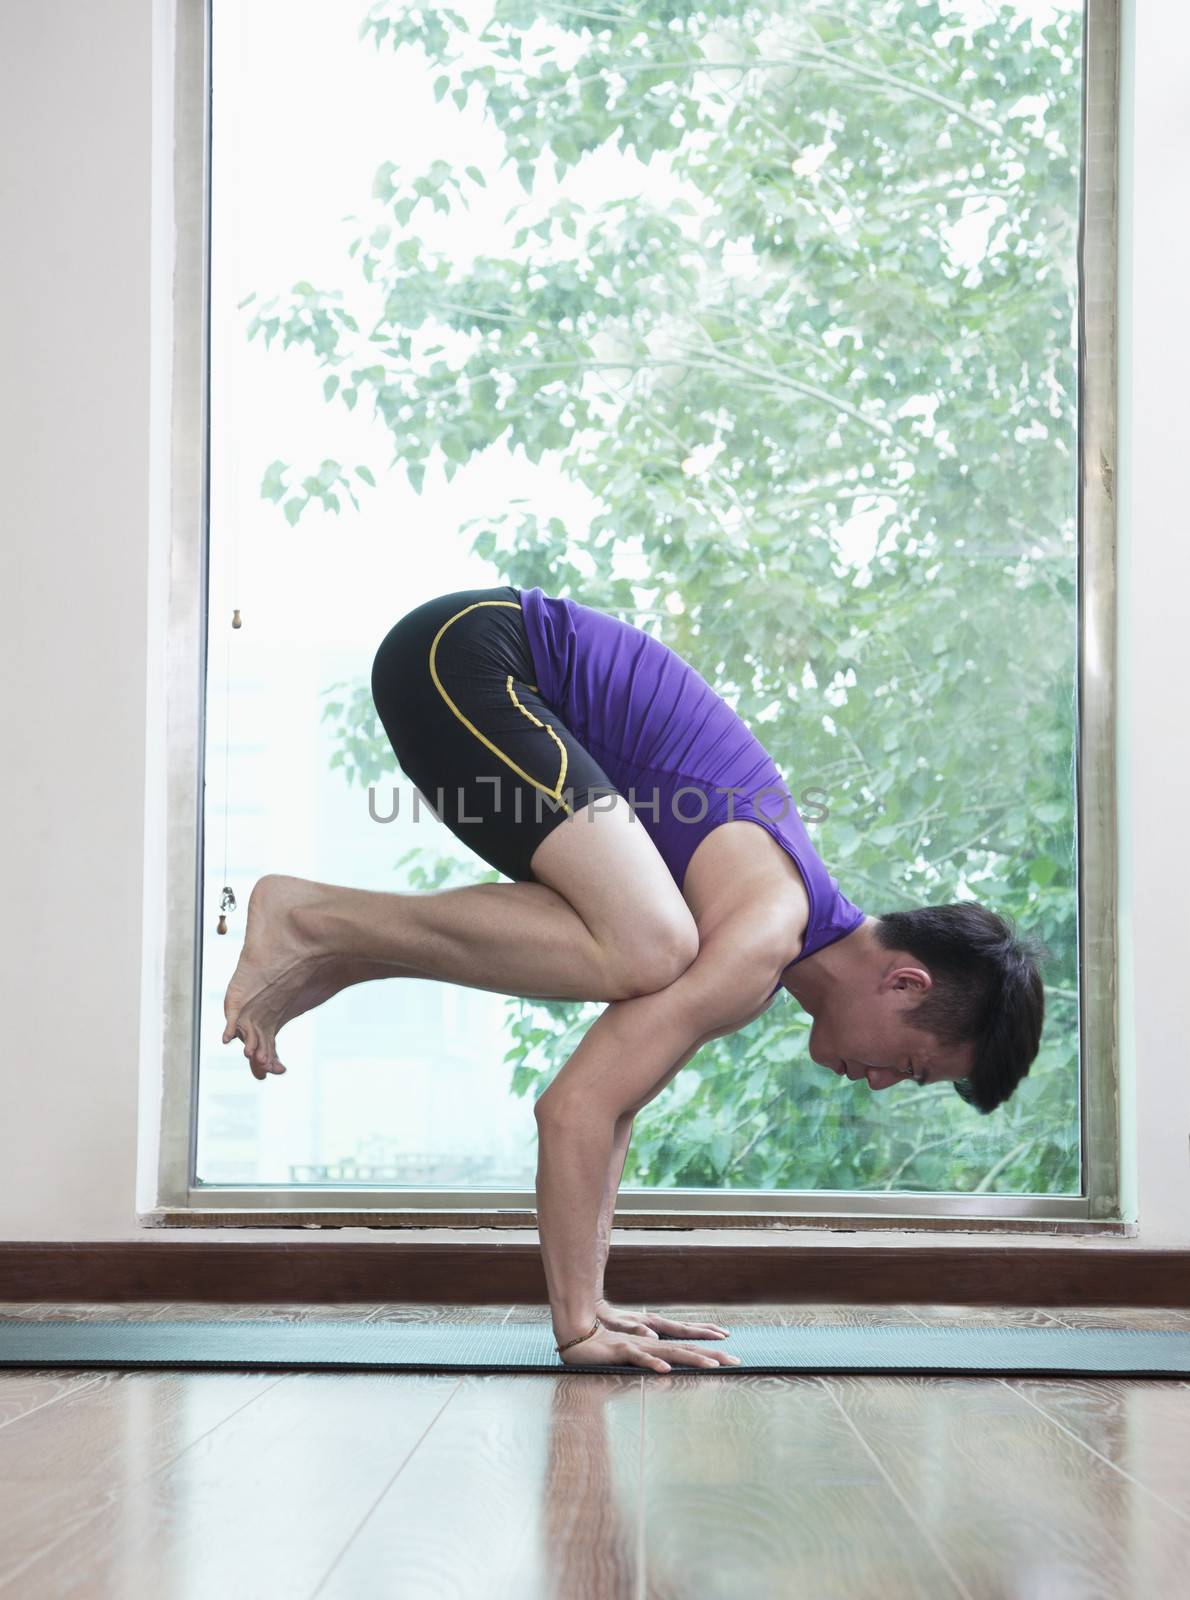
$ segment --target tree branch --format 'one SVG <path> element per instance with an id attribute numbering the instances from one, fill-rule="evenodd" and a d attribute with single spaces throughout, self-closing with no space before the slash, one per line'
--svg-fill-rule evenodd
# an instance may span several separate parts
<path id="1" fill-rule="evenodd" d="M 1038 1136 L 1034 1135 L 1024 1140 L 993 1165 L 971 1192 L 976 1193 L 987 1192 L 991 1184 L 1008 1165 L 1025 1152 L 1033 1145 L 1038 1142 Z"/>

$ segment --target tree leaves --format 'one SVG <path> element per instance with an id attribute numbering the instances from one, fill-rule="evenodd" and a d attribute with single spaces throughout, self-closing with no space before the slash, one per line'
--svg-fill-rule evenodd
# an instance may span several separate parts
<path id="1" fill-rule="evenodd" d="M 538 10 L 515 0 L 475 38 L 450 9 L 373 4 L 360 36 L 426 55 L 437 99 L 480 96 L 495 166 L 510 163 L 526 198 L 506 220 L 519 225 L 464 263 L 434 257 L 419 234 L 419 206 L 448 209 L 482 168 L 377 166 L 371 217 L 348 252 L 384 307 L 361 356 L 337 296 L 304 284 L 284 311 L 263 304 L 248 331 L 309 344 L 321 363 L 350 372 L 324 380 L 326 401 L 370 395 L 415 493 L 437 452 L 448 478 L 498 441 L 533 463 L 549 457 L 597 506 L 581 551 L 560 519 L 511 502 L 480 521 L 473 547 L 511 582 L 574 595 L 660 633 L 752 718 L 795 791 L 820 788 L 827 816 L 810 833 L 846 893 L 872 912 L 975 895 L 1043 936 L 1058 958 L 1051 984 L 1076 995 L 1074 820 L 1076 270 L 1081 22 L 1075 6 L 1038 33 L 1007 3 L 972 31 L 944 4 L 888 0 L 877 24 L 867 0 L 807 0 L 766 13 L 763 45 L 736 5 L 676 11 L 664 0 L 606 13 L 550 12 L 531 55 L 520 48 Z M 1029 1142 L 1022 1123 L 1077 1130 L 1077 1022 L 1073 997 L 1051 1003 L 1042 1055 L 1016 1096 L 986 1126 L 953 1096 L 839 1085 L 800 1068 L 786 1095 L 783 1053 L 805 1037 L 774 1007 L 742 1039 L 759 1083 L 744 1090 L 732 1040 L 704 1047 L 696 1096 L 707 1138 L 664 1096 L 639 1116 L 627 1182 L 810 1188 L 935 1187 L 1077 1191 L 1077 1139 Z M 517 1092 L 539 1087 L 574 1046 L 577 1008 L 513 1000 Z M 588 200 L 580 169 L 588 153 L 618 150 L 672 162 L 674 205 L 631 187 L 603 205 Z M 537 162 L 547 156 L 563 189 L 552 202 L 536 198 Z M 325 505 L 348 480 L 316 470 L 304 479 Z M 644 562 L 647 585 L 620 577 L 619 551 Z M 452 355 L 427 363 L 418 346 L 450 335 Z M 283 462 L 272 463 L 261 494 L 280 502 Z M 1040 124 L 1015 113 L 1024 96 L 1046 105 Z M 952 1135 L 941 1147 L 917 1131 L 943 1119 Z M 685 605 L 678 616 L 649 606 L 674 591 Z M 986 248 L 972 245 L 971 218 L 989 223 Z M 870 553 L 851 555 L 862 525 Z"/>

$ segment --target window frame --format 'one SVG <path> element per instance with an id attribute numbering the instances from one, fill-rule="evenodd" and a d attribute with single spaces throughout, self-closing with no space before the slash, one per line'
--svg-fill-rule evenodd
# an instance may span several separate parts
<path id="1" fill-rule="evenodd" d="M 858 1191 L 620 1191 L 616 1209 L 617 1226 L 827 1226 L 837 1218 L 875 1228 L 911 1224 L 918 1229 L 999 1228 L 1005 1231 L 1122 1232 L 1120 1186 L 1116 715 L 1116 370 L 1120 0 L 1085 0 L 1078 264 L 1078 525 L 1076 806 L 1082 1192 L 1075 1196 L 936 1195 Z M 159 908 L 164 938 L 159 960 L 150 962 L 151 931 L 146 924 L 146 975 L 161 984 L 161 1089 L 155 1206 L 137 1213 L 142 1224 L 300 1225 L 323 1219 L 334 1225 L 533 1227 L 534 1191 L 373 1189 L 355 1185 L 248 1186 L 196 1184 L 206 671 L 210 340 L 211 33 L 213 0 L 174 0 L 164 13 L 173 88 L 159 96 L 168 113 L 152 134 L 171 161 L 172 252 L 165 286 L 172 317 L 169 394 L 169 563 L 163 773 L 155 796 L 165 837 L 165 876 Z"/>

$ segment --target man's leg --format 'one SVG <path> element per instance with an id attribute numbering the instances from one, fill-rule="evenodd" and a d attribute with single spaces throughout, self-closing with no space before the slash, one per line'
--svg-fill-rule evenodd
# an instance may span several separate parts
<path id="1" fill-rule="evenodd" d="M 225 999 L 225 1043 L 239 1036 L 257 1077 L 279 1068 L 274 1041 L 282 1025 L 351 984 L 387 976 L 432 978 L 497 992 L 546 998 L 614 1000 L 664 987 L 688 967 L 699 949 L 694 919 L 648 834 L 622 798 L 597 810 L 582 809 L 553 828 L 532 856 L 532 872 L 541 881 L 476 885 L 424 895 L 349 889 L 276 874 L 260 879 L 250 898 L 244 947 Z"/>

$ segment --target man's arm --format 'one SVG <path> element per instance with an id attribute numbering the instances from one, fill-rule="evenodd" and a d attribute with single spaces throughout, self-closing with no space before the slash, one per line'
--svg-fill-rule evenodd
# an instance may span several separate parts
<path id="1" fill-rule="evenodd" d="M 616 1197 L 622 1178 L 633 1127 L 633 1115 L 627 1112 L 615 1124 L 611 1157 L 605 1179 L 597 1227 L 595 1293 L 596 1309 L 605 1302 L 604 1276 L 608 1257 Z"/>
<path id="2" fill-rule="evenodd" d="M 633 1127 L 634 1113 L 629 1111 L 617 1119 L 614 1129 L 612 1153 L 605 1181 L 597 1230 L 596 1307 L 606 1302 L 604 1278 L 609 1251 L 616 1196 L 621 1183 Z M 767 994 L 750 1015 L 729 1025 L 718 1028 L 701 1039 L 672 1066 L 649 1099 L 653 1098 L 698 1052 L 710 1039 L 723 1036 L 745 1026 L 767 1010 L 773 998 Z"/>
<path id="3" fill-rule="evenodd" d="M 602 1259 L 600 1237 L 602 1212 L 606 1209 L 610 1237 L 610 1212 L 605 1191 L 617 1149 L 617 1127 L 656 1095 L 708 1039 L 741 1027 L 765 1009 L 780 970 L 779 944 L 764 935 L 754 918 L 747 934 L 725 926 L 674 983 L 654 993 L 611 1003 L 597 1019 L 535 1107 L 539 1136 L 537 1203 L 539 1233 L 556 1336 L 560 1342 L 586 1331 L 594 1320 Z M 618 1155 L 621 1172 L 627 1139 Z"/>

